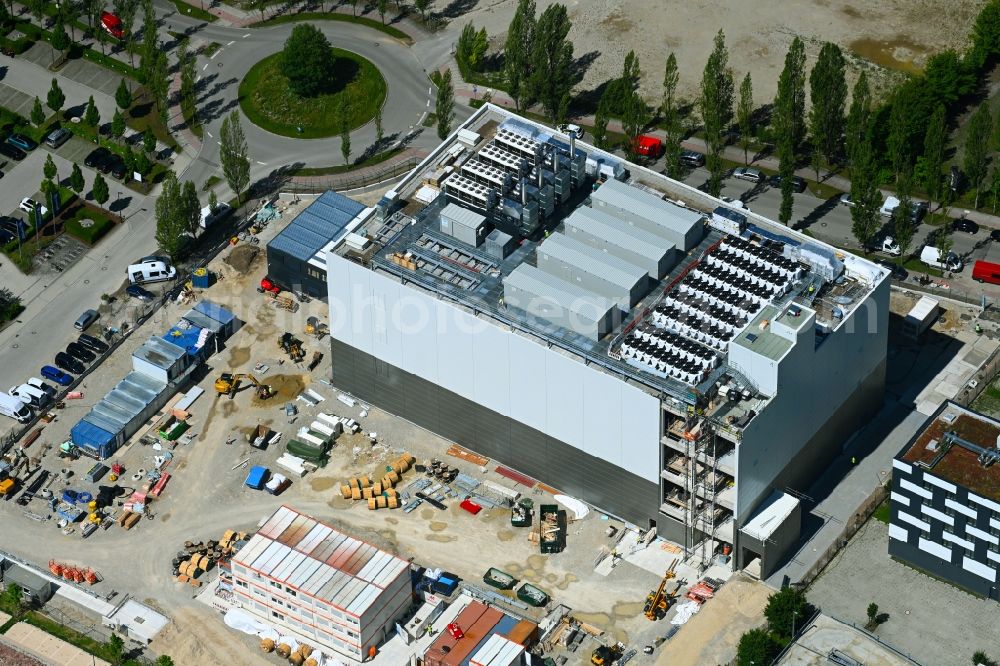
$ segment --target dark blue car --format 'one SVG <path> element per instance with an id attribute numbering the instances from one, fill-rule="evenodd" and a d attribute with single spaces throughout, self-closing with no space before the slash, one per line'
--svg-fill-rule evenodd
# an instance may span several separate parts
<path id="1" fill-rule="evenodd" d="M 45 378 L 55 382 L 63 386 L 67 386 L 71 384 L 73 380 L 72 376 L 52 366 L 46 365 L 41 367 L 40 374 Z"/>

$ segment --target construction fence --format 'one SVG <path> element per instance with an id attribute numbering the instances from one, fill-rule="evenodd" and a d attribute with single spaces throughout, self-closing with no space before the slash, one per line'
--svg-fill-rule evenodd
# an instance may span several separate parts
<path id="1" fill-rule="evenodd" d="M 397 178 L 411 171 L 420 162 L 419 158 L 414 156 L 399 162 L 380 167 L 372 167 L 358 171 L 313 178 L 299 181 L 291 180 L 279 187 L 284 192 L 307 194 L 320 194 L 328 190 L 347 191 L 365 187 Z"/>

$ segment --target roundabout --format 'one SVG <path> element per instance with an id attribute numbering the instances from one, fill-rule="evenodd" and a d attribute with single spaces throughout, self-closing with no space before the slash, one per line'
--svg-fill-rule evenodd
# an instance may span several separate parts
<path id="1" fill-rule="evenodd" d="M 353 130 L 370 122 L 386 99 L 387 89 L 385 80 L 378 68 L 369 60 L 349 51 L 331 48 L 333 76 L 322 93 L 308 97 L 295 94 L 291 89 L 289 80 L 282 71 L 283 54 L 279 52 L 265 58 L 252 66 L 239 85 L 239 97 L 241 110 L 252 123 L 273 134 L 303 139 L 323 138 L 338 135 L 342 132 L 340 105 L 345 105 L 347 130 Z"/>

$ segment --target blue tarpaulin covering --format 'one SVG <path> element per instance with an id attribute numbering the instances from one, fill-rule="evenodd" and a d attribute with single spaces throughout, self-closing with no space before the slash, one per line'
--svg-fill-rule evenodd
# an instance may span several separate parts
<path id="1" fill-rule="evenodd" d="M 113 445 L 114 435 L 85 420 L 80 420 L 71 430 L 71 438 L 74 444 L 82 448 L 86 448 L 95 452 L 98 456 L 102 458 L 106 457 Z"/>
<path id="2" fill-rule="evenodd" d="M 267 467 L 259 466 L 255 466 L 251 468 L 245 482 L 245 485 L 251 488 L 259 490 L 263 487 L 268 471 Z"/>
<path id="3" fill-rule="evenodd" d="M 164 340 L 179 347 L 193 357 L 199 357 L 206 341 L 208 340 L 200 340 L 201 333 L 203 329 L 195 326 L 190 326 L 185 329 L 173 326 L 162 336 Z M 212 334 L 209 330 L 208 335 Z"/>
<path id="4" fill-rule="evenodd" d="M 202 300 L 195 305 L 194 309 L 203 314 L 227 326 L 233 323 L 236 317 L 232 312 L 216 304 L 209 301 Z"/>

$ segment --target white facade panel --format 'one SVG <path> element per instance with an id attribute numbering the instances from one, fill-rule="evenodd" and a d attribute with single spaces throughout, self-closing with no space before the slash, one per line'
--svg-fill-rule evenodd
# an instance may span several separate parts
<path id="1" fill-rule="evenodd" d="M 965 529 L 967 535 L 987 542 L 996 545 L 1000 545 L 1000 539 L 990 534 L 971 525 L 966 524 Z"/>
<path id="2" fill-rule="evenodd" d="M 987 550 L 986 555 L 989 560 L 1000 563 L 1000 553 L 995 552 L 991 550 Z"/>
<path id="3" fill-rule="evenodd" d="M 547 428 L 547 399 L 546 384 L 539 373 L 544 368 L 547 351 L 540 345 L 517 334 L 511 334 L 508 343 L 510 370 L 510 416 L 522 423 L 541 432 L 545 432 Z"/>
<path id="4" fill-rule="evenodd" d="M 945 506 L 972 519 L 978 518 L 978 512 L 949 498 L 944 500 Z"/>
<path id="5" fill-rule="evenodd" d="M 439 347 L 438 334 L 439 327 L 434 317 L 437 309 L 425 294 L 400 292 L 401 297 L 397 302 L 395 313 L 401 330 L 402 356 L 402 363 L 400 367 L 437 384 L 439 377 L 439 356 L 442 351 Z"/>
<path id="6" fill-rule="evenodd" d="M 923 476 L 924 480 L 928 483 L 943 489 L 953 494 L 957 492 L 957 487 L 953 484 L 938 478 L 934 475 L 925 473 Z"/>
<path id="7" fill-rule="evenodd" d="M 547 420 L 548 434 L 583 450 L 583 385 L 586 380 L 582 373 L 590 371 L 582 364 L 558 353 L 549 353 L 546 358 Z"/>
<path id="8" fill-rule="evenodd" d="M 897 502 L 905 506 L 909 506 L 910 502 L 909 498 L 904 495 L 894 492 L 890 492 L 890 497 L 891 501 Z"/>
<path id="9" fill-rule="evenodd" d="M 892 464 L 893 468 L 898 469 L 908 474 L 912 474 L 912 468 L 909 464 L 899 460 L 893 458 Z"/>
<path id="10" fill-rule="evenodd" d="M 900 487 L 909 491 L 925 499 L 931 499 L 933 495 L 932 492 L 909 481 L 904 479 L 900 480 Z"/>
<path id="11" fill-rule="evenodd" d="M 925 505 L 921 505 L 920 510 L 925 515 L 951 526 L 954 526 L 954 518 L 942 512 Z"/>
<path id="12" fill-rule="evenodd" d="M 997 520 L 993 518 L 989 518 L 989 524 L 991 528 L 1000 530 L 1000 521 Z"/>
<path id="13" fill-rule="evenodd" d="M 964 569 L 991 582 L 996 582 L 996 578 L 997 574 L 996 570 L 988 566 L 968 557 L 963 557 L 963 563 L 962 565 Z"/>
<path id="14" fill-rule="evenodd" d="M 889 529 L 889 538 L 896 539 L 905 542 L 908 538 L 908 533 L 906 529 L 901 526 L 893 524 L 890 524 Z"/>
<path id="15" fill-rule="evenodd" d="M 610 376 L 592 372 L 590 377 L 584 384 L 583 417 L 583 432 L 584 450 L 591 455 L 610 461 L 621 467 L 623 461 L 621 431 L 621 392 L 622 382 Z"/>
<path id="16" fill-rule="evenodd" d="M 397 367 L 403 367 L 401 335 L 402 322 L 400 320 L 402 305 L 399 301 L 400 295 L 400 284 L 374 272 L 371 279 L 372 299 L 372 354 L 377 357 Z"/>
<path id="17" fill-rule="evenodd" d="M 924 531 L 930 531 L 930 524 L 907 513 L 902 511 L 897 511 L 897 516 L 898 520 L 919 528 Z"/>
<path id="18" fill-rule="evenodd" d="M 433 303 L 437 308 L 442 308 L 442 324 L 439 328 L 436 343 L 438 350 L 438 384 L 446 389 L 471 399 L 475 392 L 473 344 L 473 336 L 477 333 L 469 333 L 455 324 L 459 322 L 466 322 L 471 330 L 475 331 L 477 322 L 474 317 L 445 304 Z M 447 315 L 452 315 L 453 319 L 449 320 Z M 410 368 L 402 368 L 408 372 Z"/>
<path id="19" fill-rule="evenodd" d="M 986 507 L 995 512 L 1000 513 L 1000 505 L 996 502 L 980 497 L 970 492 L 968 495 L 969 500 Z"/>
<path id="20" fill-rule="evenodd" d="M 659 442 L 661 410 L 658 399 L 633 386 L 622 384 L 621 395 L 622 414 L 621 433 L 623 467 L 628 471 L 646 480 L 657 481 L 660 465 L 658 446 L 650 446 L 647 442 Z"/>
<path id="21" fill-rule="evenodd" d="M 974 544 L 951 533 L 943 531 L 942 536 L 943 541 L 955 544 L 967 550 L 974 550 Z"/>
<path id="22" fill-rule="evenodd" d="M 918 548 L 948 562 L 951 562 L 951 551 L 949 548 L 935 542 L 922 538 L 920 538 L 918 542 Z"/>
<path id="23" fill-rule="evenodd" d="M 474 364 L 474 379 L 475 390 L 472 399 L 477 403 L 505 416 L 510 416 L 510 403 L 509 352 L 508 343 L 509 333 L 494 326 L 487 326 L 472 337 Z"/>

